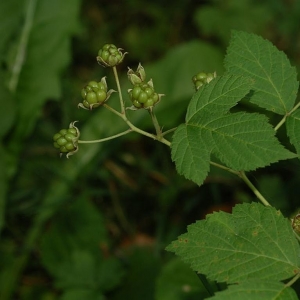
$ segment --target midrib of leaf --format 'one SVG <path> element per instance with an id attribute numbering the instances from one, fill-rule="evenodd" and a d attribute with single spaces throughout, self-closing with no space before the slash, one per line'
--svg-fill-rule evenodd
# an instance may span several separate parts
<path id="1" fill-rule="evenodd" d="M 16 54 L 15 61 L 12 67 L 12 72 L 11 77 L 9 81 L 8 86 L 11 92 L 15 92 L 17 87 L 21 71 L 25 59 L 27 44 L 28 46 L 28 41 L 32 27 L 36 6 L 38 0 L 29 0 L 25 16 L 25 19 L 23 29 L 21 35 L 19 46 Z"/>
<path id="2" fill-rule="evenodd" d="M 265 75 L 266 77 L 267 78 L 261 77 L 251 72 L 247 69 L 241 68 L 242 69 L 247 73 L 255 77 L 259 77 L 261 80 L 262 81 L 270 82 L 276 94 L 267 93 L 273 96 L 277 94 L 278 98 L 283 106 L 286 112 L 288 112 L 286 108 L 286 106 L 276 86 L 271 78 L 263 67 L 259 61 L 253 54 L 251 50 L 246 43 L 242 42 L 244 41 L 238 37 L 240 41 L 240 43 L 244 45 L 247 49 L 249 53 L 253 58 L 253 59 L 254 60 L 249 62 L 255 63 L 258 65 Z M 249 61 L 250 60 L 247 58 L 242 56 L 241 54 L 234 51 L 233 52 L 238 56 L 243 57 L 244 59 Z M 271 59 L 269 56 L 269 61 L 271 61 Z M 265 93 L 267 92 L 265 91 L 264 91 Z M 234 65 L 237 66 L 239 65 Z"/>

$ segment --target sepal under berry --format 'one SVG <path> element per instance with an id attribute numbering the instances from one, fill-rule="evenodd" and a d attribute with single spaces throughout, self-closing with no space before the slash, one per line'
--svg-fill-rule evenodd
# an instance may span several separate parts
<path id="1" fill-rule="evenodd" d="M 298 213 L 292 220 L 292 227 L 297 234 L 300 234 L 300 213 Z"/>
<path id="2" fill-rule="evenodd" d="M 92 81 L 91 81 L 82 89 L 81 94 L 83 99 L 82 103 L 78 104 L 78 107 L 89 110 L 93 110 L 92 109 L 102 105 L 108 100 L 111 95 L 115 91 L 111 89 L 111 90 L 107 91 L 107 86 L 106 79 L 107 78 L 103 77 L 100 82 Z"/>
<path id="3" fill-rule="evenodd" d="M 118 48 L 113 44 L 106 44 L 98 51 L 98 55 L 96 58 L 98 63 L 104 67 L 113 67 L 121 63 L 127 53 L 128 52 L 123 53 L 122 51 L 123 49 L 122 48 Z"/>
<path id="4" fill-rule="evenodd" d="M 208 73 L 200 72 L 192 78 L 196 91 L 197 90 L 204 85 L 208 83 L 215 78 L 217 77 L 216 72 L 212 73 Z"/>
<path id="5" fill-rule="evenodd" d="M 128 72 L 127 73 L 129 81 L 134 85 L 143 83 L 145 81 L 146 75 L 145 71 L 141 64 L 139 62 L 139 64 L 136 71 L 134 71 L 130 68 L 128 68 Z"/>
<path id="6" fill-rule="evenodd" d="M 74 124 L 78 121 L 73 121 L 75 122 L 71 122 L 68 129 L 62 129 L 57 133 L 53 136 L 53 138 L 54 144 L 53 142 L 54 147 L 60 151 L 60 156 L 61 156 L 66 153 L 66 158 L 70 158 L 68 157 L 74 154 L 78 151 L 78 141 L 80 134 L 80 133 L 78 129 Z"/>
<path id="7" fill-rule="evenodd" d="M 152 79 L 147 83 L 135 84 L 132 89 L 129 89 L 128 92 L 133 105 L 127 109 L 135 110 L 143 108 L 145 109 L 149 109 L 154 106 L 160 102 L 161 98 L 165 94 L 159 94 L 155 92 Z"/>

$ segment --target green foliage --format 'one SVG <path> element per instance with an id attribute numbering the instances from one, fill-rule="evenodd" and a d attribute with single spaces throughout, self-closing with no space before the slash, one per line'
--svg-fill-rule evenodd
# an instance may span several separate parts
<path id="1" fill-rule="evenodd" d="M 279 143 L 274 136 L 274 131 L 265 116 L 256 114 L 249 114 L 241 112 L 232 114 L 228 113 L 229 109 L 235 105 L 237 101 L 245 97 L 250 91 L 252 87 L 252 81 L 245 77 L 239 76 L 225 75 L 214 80 L 209 84 L 198 91 L 193 97 L 189 105 L 186 117 L 186 123 L 178 127 L 173 137 L 172 148 L 172 159 L 175 161 L 178 172 L 184 175 L 198 184 L 202 184 L 208 173 L 211 153 L 215 155 L 224 163 L 229 167 L 236 170 L 243 170 L 247 171 L 268 165 L 281 159 L 286 159 L 295 157 L 295 155 L 284 149 Z"/>
<path id="2" fill-rule="evenodd" d="M 171 9 L 166 10 L 160 1 L 145 2 L 133 1 L 104 5 L 96 1 L 13 0 L 0 2 L 0 170 L 0 227 L 2 231 L 0 250 L 0 298 L 4 300 L 148 299 L 152 300 L 220 298 L 227 299 L 296 299 L 299 288 L 298 244 L 291 230 L 290 221 L 282 217 L 275 209 L 254 204 L 236 206 L 232 214 L 222 212 L 213 214 L 191 226 L 185 235 L 200 245 L 205 242 L 204 237 L 213 232 L 218 239 L 223 232 L 231 241 L 232 258 L 251 257 L 256 262 L 242 269 L 219 258 L 229 249 L 222 247 L 218 255 L 204 247 L 203 269 L 208 268 L 207 278 L 164 250 L 166 245 L 184 231 L 187 225 L 215 210 L 231 211 L 231 207 L 241 201 L 251 202 L 254 197 L 243 186 L 243 180 L 264 204 L 271 204 L 290 218 L 297 214 L 299 189 L 299 160 L 285 160 L 294 157 L 294 147 L 299 157 L 299 104 L 295 101 L 298 87 L 297 75 L 285 55 L 258 35 L 235 31 L 229 45 L 225 61 L 225 75 L 222 62 L 232 29 L 254 32 L 270 40 L 288 55 L 293 65 L 299 66 L 298 44 L 299 2 L 246 0 L 212 1 L 202 4 L 191 1 L 175 1 Z M 156 91 L 166 94 L 154 109 L 125 112 L 137 131 L 165 144 L 131 134 L 118 141 L 85 145 L 90 140 L 104 141 L 132 132 L 123 130 L 128 124 L 106 110 L 107 105 L 116 110 L 118 94 L 114 93 L 108 102 L 99 95 L 100 106 L 92 111 L 77 110 L 81 89 L 90 81 L 106 77 L 108 86 L 115 89 L 110 68 L 103 69 L 95 62 L 99 47 L 107 42 L 115 43 L 129 52 L 118 67 L 125 105 L 132 105 L 125 81 L 127 66 L 135 68 L 138 62 L 143 62 L 149 79 L 153 79 Z M 81 144 L 76 155 L 69 159 L 59 159 L 51 141 L 53 134 L 74 120 L 79 120 Z M 217 78 L 204 84 L 195 95 L 191 76 L 202 72 L 212 74 L 216 71 Z M 178 171 L 199 184 L 201 188 L 177 174 L 166 147 L 170 145 L 170 135 L 182 121 L 174 136 L 172 152 Z M 227 285 L 209 279 L 250 277 L 258 275 L 253 279 Z M 189 236 L 199 223 L 210 228 L 199 235 Z M 262 195 L 250 181 L 244 172 L 257 169 L 248 176 L 262 192 Z M 207 268 L 208 259 L 219 261 Z M 257 229 L 260 239 L 250 235 Z M 230 228 L 239 234 L 230 236 Z M 137 80 L 143 80 L 144 74 L 140 73 Z M 271 279 L 261 278 L 266 273 Z M 261 169 L 271 163 L 271 168 Z M 199 264 L 195 256 L 193 263 Z"/>
<path id="3" fill-rule="evenodd" d="M 196 274 L 192 271 L 190 267 L 177 258 L 175 258 L 169 262 L 165 265 L 162 271 L 157 279 L 157 286 L 156 295 L 155 299 L 160 300 L 177 300 L 186 299 L 191 300 L 202 299 L 210 295 L 204 287 L 200 285 L 199 279 Z"/>
<path id="4" fill-rule="evenodd" d="M 248 300 L 272 299 L 281 300 L 297 300 L 298 298 L 294 290 L 289 287 L 287 287 L 282 283 L 266 281 L 262 280 L 258 281 L 254 281 L 250 280 L 251 281 L 241 283 L 241 284 L 229 286 L 228 290 L 221 293 L 216 293 L 216 296 L 209 299 L 218 300 L 241 300 L 239 299 Z"/>
<path id="5" fill-rule="evenodd" d="M 95 210 L 95 208 L 84 199 L 77 200 L 70 208 L 60 213 L 54 226 L 44 234 L 41 244 L 42 256 L 43 263 L 47 269 L 54 277 L 56 287 L 64 291 L 62 299 L 71 299 L 77 293 L 82 296 L 94 295 L 95 299 L 101 299 L 100 292 L 105 292 L 112 289 L 120 283 L 123 273 L 119 261 L 114 258 L 105 259 L 99 248 L 100 243 L 105 245 L 106 237 L 106 233 L 102 216 Z"/>
<path id="6" fill-rule="evenodd" d="M 295 237 L 289 221 L 283 217 L 281 213 L 272 207 L 265 207 L 260 204 L 253 203 L 247 204 L 237 205 L 234 209 L 232 214 L 221 212 L 208 215 L 205 220 L 200 221 L 188 227 L 188 232 L 180 236 L 177 241 L 174 242 L 166 249 L 174 252 L 182 257 L 184 261 L 190 264 L 195 271 L 200 272 L 206 275 L 212 280 L 216 280 L 220 282 L 236 283 L 246 281 L 250 279 L 275 281 L 283 280 L 291 277 L 299 271 L 299 245 Z"/>
<path id="7" fill-rule="evenodd" d="M 279 114 L 284 115 L 292 109 L 295 103 L 299 84 L 297 80 L 297 74 L 295 68 L 290 66 L 289 61 L 284 53 L 278 50 L 274 45 L 260 37 L 253 34 L 249 34 L 244 32 L 237 32 L 233 31 L 232 37 L 225 60 L 225 66 L 229 74 L 246 76 L 254 80 L 253 93 L 249 98 L 250 102 L 254 103 L 266 109 Z"/>

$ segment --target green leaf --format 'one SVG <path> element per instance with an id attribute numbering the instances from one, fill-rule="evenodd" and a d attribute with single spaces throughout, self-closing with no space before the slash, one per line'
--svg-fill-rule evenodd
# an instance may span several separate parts
<path id="1" fill-rule="evenodd" d="M 291 287 L 286 287 L 283 283 L 270 281 L 261 281 L 263 280 L 257 281 L 252 280 L 245 282 L 243 282 L 237 285 L 232 285 L 226 290 L 222 292 L 217 292 L 215 296 L 208 299 L 217 300 L 241 300 L 239 299 L 248 300 L 262 300 L 262 299 L 266 300 L 270 299 L 275 300 L 297 300 L 298 298 L 295 291 Z"/>
<path id="2" fill-rule="evenodd" d="M 215 5 L 212 5 L 211 1 L 206 4 L 199 6 L 194 15 L 195 22 L 201 32 L 205 34 L 205 36 L 216 37 L 222 41 L 223 43 L 227 45 L 230 38 L 230 33 L 233 28 L 239 28 L 239 30 L 247 30 L 251 32 L 264 32 L 274 14 L 267 3 L 261 2 L 256 3 L 251 0 L 231 0 L 225 4 L 221 2 L 215 1 Z"/>
<path id="3" fill-rule="evenodd" d="M 13 137 L 20 142 L 31 132 L 39 115 L 42 105 L 49 99 L 57 99 L 61 94 L 61 76 L 63 71 L 70 61 L 70 52 L 71 38 L 78 29 L 78 15 L 80 7 L 80 0 L 53 1 L 41 0 L 35 5 L 35 1 L 28 1 L 28 6 L 32 6 L 32 14 L 28 14 L 28 23 L 32 24 L 27 43 L 23 43 L 23 39 L 26 34 L 23 30 L 24 24 L 19 24 L 18 33 L 22 34 L 19 45 L 13 45 L 15 56 L 11 61 L 12 69 L 21 69 L 20 75 L 13 73 L 10 79 L 10 86 L 13 81 L 17 81 L 16 92 L 16 98 L 18 105 L 18 117 Z M 22 53 L 26 53 L 23 64 L 18 58 Z M 29 9 L 26 6 L 25 10 Z"/>
<path id="4" fill-rule="evenodd" d="M 288 117 L 286 121 L 286 125 L 287 133 L 290 139 L 290 141 L 295 147 L 297 153 L 300 158 L 300 109 L 298 109 L 295 111 L 290 115 Z"/>
<path id="5" fill-rule="evenodd" d="M 152 64 L 144 66 L 148 77 L 153 79 L 155 90 L 166 95 L 159 104 L 155 108 L 155 112 L 159 120 L 163 120 L 163 124 L 164 128 L 171 128 L 176 126 L 182 121 L 182 117 L 186 111 L 187 104 L 187 100 L 191 98 L 194 92 L 194 88 L 192 82 L 192 76 L 202 71 L 212 72 L 216 71 L 218 75 L 224 72 L 223 63 L 223 53 L 216 47 L 206 42 L 198 40 L 193 41 L 175 46 L 160 60 Z M 140 118 L 143 122 L 152 127 L 151 118 L 146 118 L 142 115 Z"/>
<path id="6" fill-rule="evenodd" d="M 124 254 L 126 254 L 127 270 L 126 276 L 123 281 L 121 286 L 114 292 L 110 298 L 112 300 L 124 300 L 122 299 L 139 300 L 141 299 L 146 300 L 153 300 L 155 293 L 155 281 L 157 277 L 160 266 L 160 262 L 158 258 L 152 251 L 153 250 L 146 247 L 132 247 L 127 250 Z"/>
<path id="7" fill-rule="evenodd" d="M 11 39 L 13 35 L 17 30 L 23 12 L 25 0 L 12 0 L 10 1 L 0 1 L 0 37 L 1 35 L 0 44 L 0 60 L 5 55 L 3 54 L 7 54 L 5 50 L 6 43 Z"/>
<path id="8" fill-rule="evenodd" d="M 279 281 L 292 277 L 300 271 L 299 245 L 295 237 L 289 220 L 283 217 L 281 213 L 272 207 L 265 207 L 258 203 L 253 203 L 249 204 L 241 204 L 234 207 L 232 214 L 221 212 L 211 214 L 204 220 L 199 221 L 192 225 L 188 226 L 188 232 L 180 236 L 177 241 L 172 242 L 167 248 L 167 250 L 174 252 L 182 258 L 185 262 L 189 263 L 194 270 L 207 276 L 212 280 L 221 282 L 234 283 L 252 279 L 275 280 Z"/>
<path id="9" fill-rule="evenodd" d="M 229 109 L 235 105 L 239 100 L 249 93 L 252 83 L 250 79 L 240 76 L 230 75 L 226 75 L 215 79 L 198 91 L 193 97 L 189 105 L 186 117 L 186 123 L 178 127 L 173 136 L 172 146 L 172 158 L 175 163 L 178 172 L 198 184 L 202 184 L 208 173 L 211 153 L 215 155 L 225 164 L 229 167 L 236 170 L 250 171 L 260 167 L 263 167 L 282 159 L 292 158 L 296 156 L 284 148 L 274 136 L 275 132 L 264 115 L 244 113 L 242 112 L 232 114 L 228 113 Z"/>
<path id="10" fill-rule="evenodd" d="M 255 80 L 253 87 L 254 93 L 250 96 L 250 101 L 266 109 L 279 114 L 284 115 L 290 111 L 294 105 L 298 89 L 298 85 L 296 69 L 290 65 L 289 61 L 285 54 L 277 49 L 272 43 L 256 35 L 243 32 L 233 31 L 231 41 L 227 50 L 227 54 L 225 60 L 225 66 L 229 73 L 239 75 L 247 76 Z"/>
<path id="11" fill-rule="evenodd" d="M 97 300 L 105 300 L 106 298 L 98 291 L 91 290 L 87 289 L 74 288 L 74 289 L 67 290 L 67 291 L 63 293 L 63 295 L 58 299 L 63 300 L 90 300 L 88 299 Z"/>
<path id="12" fill-rule="evenodd" d="M 100 252 L 98 256 L 93 253 L 85 250 L 76 250 L 71 253 L 69 257 L 60 263 L 56 270 L 55 279 L 56 286 L 65 290 L 77 288 L 87 288 L 91 290 L 104 292 L 113 289 L 120 283 L 124 273 L 118 260 L 114 258 L 102 260 Z"/>

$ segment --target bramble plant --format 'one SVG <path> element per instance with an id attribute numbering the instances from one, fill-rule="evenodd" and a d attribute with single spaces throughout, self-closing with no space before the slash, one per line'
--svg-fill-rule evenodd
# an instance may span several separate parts
<path id="1" fill-rule="evenodd" d="M 154 107 L 160 102 L 163 95 L 157 92 L 151 79 L 146 81 L 146 72 L 140 64 L 135 71 L 129 68 L 127 75 L 133 87 L 127 91 L 132 105 L 126 107 L 117 72 L 117 65 L 123 62 L 126 53 L 112 44 L 106 44 L 99 51 L 97 60 L 100 65 L 112 68 L 119 96 L 120 110 L 111 107 L 107 101 L 114 90 L 108 90 L 105 78 L 99 81 L 91 81 L 82 91 L 83 102 L 78 107 L 91 110 L 102 106 L 122 119 L 129 126 L 126 130 L 115 135 L 92 141 L 81 140 L 79 131 L 72 121 L 68 129 L 63 129 L 54 136 L 54 146 L 68 157 L 78 151 L 81 143 L 98 143 L 113 139 L 134 132 L 147 136 L 170 147 L 172 159 L 175 163 L 178 172 L 198 185 L 202 185 L 210 170 L 210 165 L 226 170 L 242 179 L 257 197 L 260 202 L 239 204 L 234 207 L 232 213 L 218 212 L 207 215 L 205 219 L 188 226 L 188 231 L 166 248 L 179 256 L 197 272 L 203 284 L 214 299 L 298 299 L 295 291 L 291 286 L 300 276 L 299 213 L 292 221 L 286 218 L 263 196 L 249 179 L 246 173 L 282 160 L 300 158 L 300 103 L 296 103 L 298 87 L 297 74 L 284 53 L 275 48 L 270 42 L 256 35 L 243 32 L 234 31 L 225 58 L 226 72 L 220 76 L 213 72 L 209 73 L 200 72 L 192 77 L 196 91 L 188 105 L 185 122 L 177 127 L 163 131 L 155 114 Z M 136 110 L 145 109 L 149 112 L 155 131 L 151 133 L 136 127 L 128 118 L 127 109 Z M 231 111 L 240 101 L 253 103 L 259 112 L 251 113 L 239 110 Z M 276 136 L 276 132 L 284 125 L 291 145 L 282 145 Z M 282 117 L 276 126 L 272 126 L 262 109 Z M 228 288 L 215 294 L 211 286 L 212 281 L 227 283 Z M 165 137 L 172 133 L 172 142 Z M 295 153 L 287 148 L 295 149 Z"/>

